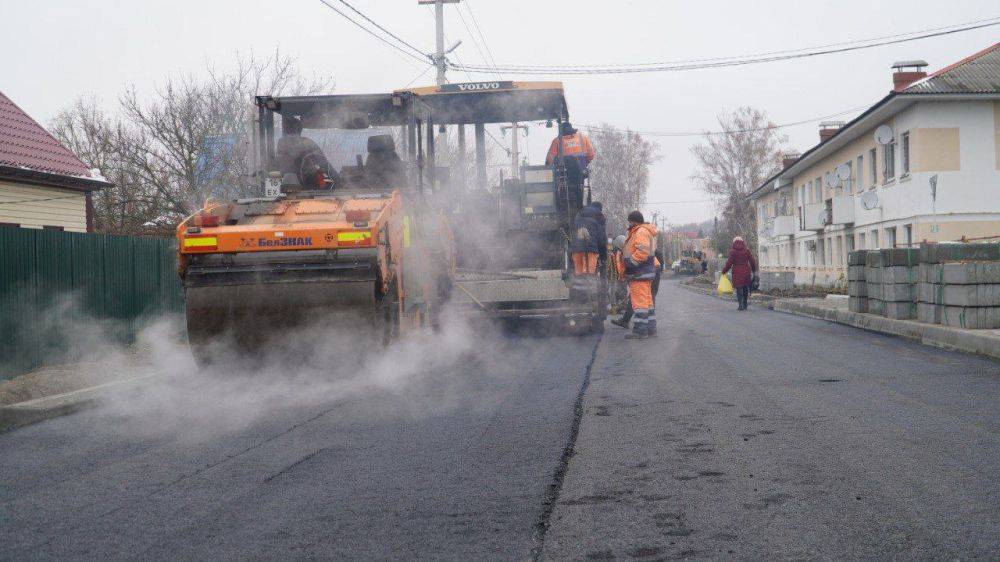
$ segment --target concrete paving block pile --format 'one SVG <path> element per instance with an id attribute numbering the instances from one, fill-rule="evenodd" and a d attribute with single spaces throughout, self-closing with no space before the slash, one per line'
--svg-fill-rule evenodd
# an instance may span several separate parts
<path id="1" fill-rule="evenodd" d="M 864 290 L 867 300 L 867 312 L 894 319 L 913 319 L 917 317 L 918 292 L 917 287 L 919 255 L 917 249 L 902 248 L 865 251 L 863 255 Z M 861 251 L 853 252 L 855 261 L 862 261 Z M 860 293 L 861 289 L 855 289 L 855 293 Z"/>
<path id="2" fill-rule="evenodd" d="M 860 312 L 864 313 L 868 312 L 868 296 L 866 278 L 866 260 L 867 250 L 858 250 L 849 252 L 848 259 L 848 286 L 849 308 L 850 312 Z"/>
<path id="3" fill-rule="evenodd" d="M 1000 243 L 985 244 L 934 244 L 922 246 L 920 253 L 918 300 L 918 320 L 922 322 L 969 329 L 1000 329 Z"/>

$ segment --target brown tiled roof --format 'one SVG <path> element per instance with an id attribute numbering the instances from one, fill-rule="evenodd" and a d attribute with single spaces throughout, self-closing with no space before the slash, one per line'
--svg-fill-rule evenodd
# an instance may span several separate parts
<path id="1" fill-rule="evenodd" d="M 15 168 L 22 168 L 34 171 L 67 176 L 91 178 L 92 175 L 87 165 L 83 162 L 5 95 L 0 91 L 0 165 Z"/>

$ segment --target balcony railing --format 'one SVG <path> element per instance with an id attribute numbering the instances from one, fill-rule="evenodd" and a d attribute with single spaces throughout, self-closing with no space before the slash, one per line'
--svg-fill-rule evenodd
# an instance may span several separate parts
<path id="1" fill-rule="evenodd" d="M 796 217 L 792 216 L 778 216 L 774 218 L 772 230 L 772 236 L 794 236 L 798 226 Z"/>
<path id="2" fill-rule="evenodd" d="M 829 222 L 829 214 L 825 203 L 817 203 L 813 204 L 806 204 L 803 209 L 803 230 L 821 231 Z"/>
<path id="3" fill-rule="evenodd" d="M 855 204 L 854 197 L 847 195 L 832 198 L 832 224 L 842 225 L 853 224 L 855 220 Z"/>

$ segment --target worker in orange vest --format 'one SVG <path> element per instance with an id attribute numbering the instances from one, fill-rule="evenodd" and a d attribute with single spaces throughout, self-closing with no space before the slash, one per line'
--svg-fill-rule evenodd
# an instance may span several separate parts
<path id="1" fill-rule="evenodd" d="M 633 211 L 628 215 L 629 229 L 622 250 L 616 253 L 615 263 L 619 276 L 628 282 L 630 302 L 634 312 L 632 332 L 626 335 L 626 339 L 643 339 L 656 335 L 655 305 L 652 290 L 652 284 L 656 276 L 657 260 L 655 256 L 656 250 L 656 229 L 654 225 L 646 223 L 641 211 Z"/>
<path id="2" fill-rule="evenodd" d="M 561 136 L 553 139 L 546 158 L 546 165 L 556 165 L 559 152 L 559 143 L 562 142 L 562 162 L 566 171 L 568 183 L 577 189 L 582 185 L 584 174 L 589 164 L 596 156 L 596 152 L 588 137 L 574 128 L 569 122 L 563 122 L 560 127 Z"/>

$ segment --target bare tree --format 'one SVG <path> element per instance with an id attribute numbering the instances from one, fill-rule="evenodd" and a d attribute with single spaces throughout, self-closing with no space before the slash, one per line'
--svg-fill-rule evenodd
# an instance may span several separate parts
<path id="1" fill-rule="evenodd" d="M 718 115 L 718 122 L 724 134 L 706 134 L 704 143 L 692 146 L 691 151 L 698 161 L 699 167 L 692 177 L 715 201 L 721 216 L 716 236 L 729 238 L 738 235 L 743 236 L 752 248 L 756 246 L 757 232 L 756 217 L 749 194 L 781 168 L 781 147 L 787 139 L 767 117 L 766 113 L 750 107 L 741 107 L 731 113 Z"/>
<path id="2" fill-rule="evenodd" d="M 149 100 L 140 97 L 134 88 L 127 89 L 119 99 L 119 118 L 114 120 L 100 110 L 94 102 L 80 101 L 58 115 L 50 127 L 54 135 L 93 167 L 100 168 L 116 186 L 99 195 L 94 217 L 99 231 L 134 234 L 145 233 L 168 233 L 178 221 L 201 206 L 207 198 L 227 199 L 251 194 L 250 128 L 254 114 L 252 99 L 257 94 L 284 95 L 312 94 L 330 90 L 333 82 L 327 77 L 305 78 L 297 68 L 294 59 L 276 52 L 265 58 L 237 56 L 235 67 L 227 72 L 209 66 L 207 78 L 169 77 Z"/>
<path id="3" fill-rule="evenodd" d="M 624 221 L 628 213 L 639 208 L 645 203 L 649 182 L 649 166 L 659 159 L 657 144 L 646 140 L 639 134 L 629 131 L 621 131 L 605 124 L 590 131 L 590 139 L 595 148 L 597 155 L 591 165 L 590 180 L 594 200 L 602 202 L 605 216 L 608 217 L 608 236 L 620 235 L 624 230 Z"/>
<path id="4" fill-rule="evenodd" d="M 94 193 L 93 197 L 95 229 L 100 232 L 116 234 L 134 234 L 155 231 L 155 223 L 163 213 L 162 200 L 153 186 L 146 182 L 134 163 L 143 149 L 142 144 L 134 131 L 121 122 L 114 122 L 100 109 L 96 100 L 81 98 L 68 108 L 59 113 L 50 124 L 50 129 L 59 140 L 91 167 L 99 170 L 114 185 Z"/>

